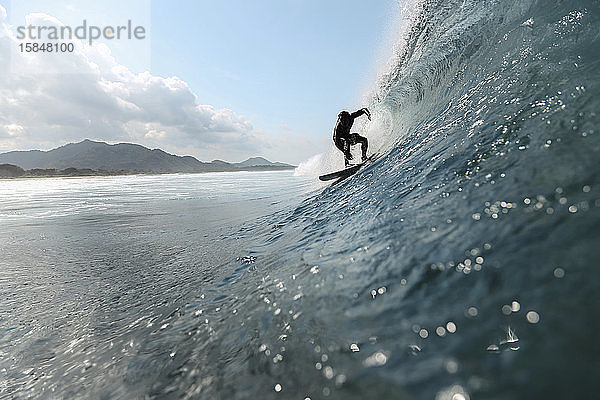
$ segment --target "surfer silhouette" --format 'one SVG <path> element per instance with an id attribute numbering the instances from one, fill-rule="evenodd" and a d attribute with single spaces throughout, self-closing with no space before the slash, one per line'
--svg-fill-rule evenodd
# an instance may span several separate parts
<path id="1" fill-rule="evenodd" d="M 352 113 L 345 111 L 341 111 L 338 115 L 338 119 L 334 129 L 333 140 L 336 147 L 344 153 L 345 165 L 346 166 L 350 165 L 349 160 L 354 159 L 350 151 L 350 146 L 361 143 L 362 160 L 363 162 L 367 159 L 368 139 L 356 133 L 350 133 L 353 124 L 355 119 L 365 114 L 371 121 L 371 114 L 367 108 L 363 108 Z"/>

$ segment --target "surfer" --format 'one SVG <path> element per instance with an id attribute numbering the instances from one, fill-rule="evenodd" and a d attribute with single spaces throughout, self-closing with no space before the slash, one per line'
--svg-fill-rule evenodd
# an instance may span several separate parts
<path id="1" fill-rule="evenodd" d="M 367 108 L 363 108 L 350 114 L 348 111 L 341 111 L 338 115 L 338 119 L 334 129 L 333 140 L 337 148 L 344 153 L 345 162 L 345 166 L 350 165 L 349 160 L 354 159 L 350 151 L 350 146 L 360 143 L 361 145 L 362 159 L 363 163 L 367 158 L 366 153 L 367 155 L 368 142 L 366 138 L 356 133 L 350 133 L 353 124 L 355 119 L 363 115 L 367 115 L 368 119 L 371 120 L 371 114 Z"/>

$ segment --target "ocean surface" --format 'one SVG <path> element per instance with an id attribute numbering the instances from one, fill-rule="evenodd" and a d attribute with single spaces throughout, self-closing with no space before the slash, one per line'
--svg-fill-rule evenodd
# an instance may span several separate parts
<path id="1" fill-rule="evenodd" d="M 396 44 L 366 98 L 374 121 L 357 126 L 381 157 L 352 177 L 332 187 L 318 183 L 316 176 L 339 168 L 343 159 L 332 150 L 305 162 L 294 172 L 237 173 L 0 181 L 0 398 L 244 399 L 596 399 L 600 377 L 600 276 L 598 269 L 600 250 L 600 1 L 449 1 L 401 2 L 404 17 L 398 21 Z"/>

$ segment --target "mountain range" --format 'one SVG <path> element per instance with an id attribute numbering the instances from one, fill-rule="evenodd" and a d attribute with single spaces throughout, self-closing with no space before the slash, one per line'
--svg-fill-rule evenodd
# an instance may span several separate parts
<path id="1" fill-rule="evenodd" d="M 149 149 L 140 145 L 129 143 L 110 144 L 87 139 L 81 142 L 68 144 L 48 151 L 33 150 L 27 151 L 13 151 L 0 154 L 0 164 L 10 164 L 26 170 L 42 169 L 47 170 L 61 170 L 70 169 L 104 171 L 115 171 L 153 173 L 202 172 L 212 172 L 250 170 L 272 170 L 291 169 L 295 166 L 278 162 L 272 162 L 261 157 L 254 157 L 239 163 L 229 163 L 218 159 L 211 162 L 203 162 L 191 156 L 179 156 L 171 154 L 159 149 Z"/>

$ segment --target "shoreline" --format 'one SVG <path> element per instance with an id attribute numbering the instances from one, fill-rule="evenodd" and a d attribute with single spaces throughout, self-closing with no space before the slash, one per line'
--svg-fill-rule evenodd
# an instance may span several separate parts
<path id="1" fill-rule="evenodd" d="M 221 169 L 201 171 L 175 171 L 171 172 L 149 171 L 129 171 L 123 170 L 119 171 L 97 170 L 79 170 L 64 172 L 65 170 L 56 171 L 56 174 L 32 174 L 27 172 L 32 170 L 26 170 L 24 174 L 15 176 L 0 176 L 0 180 L 27 179 L 60 178 L 96 177 L 128 176 L 133 175 L 159 175 L 182 174 L 195 174 L 212 173 L 235 172 L 260 172 L 275 171 L 294 170 L 297 166 L 252 166 L 252 167 L 229 169 Z"/>

